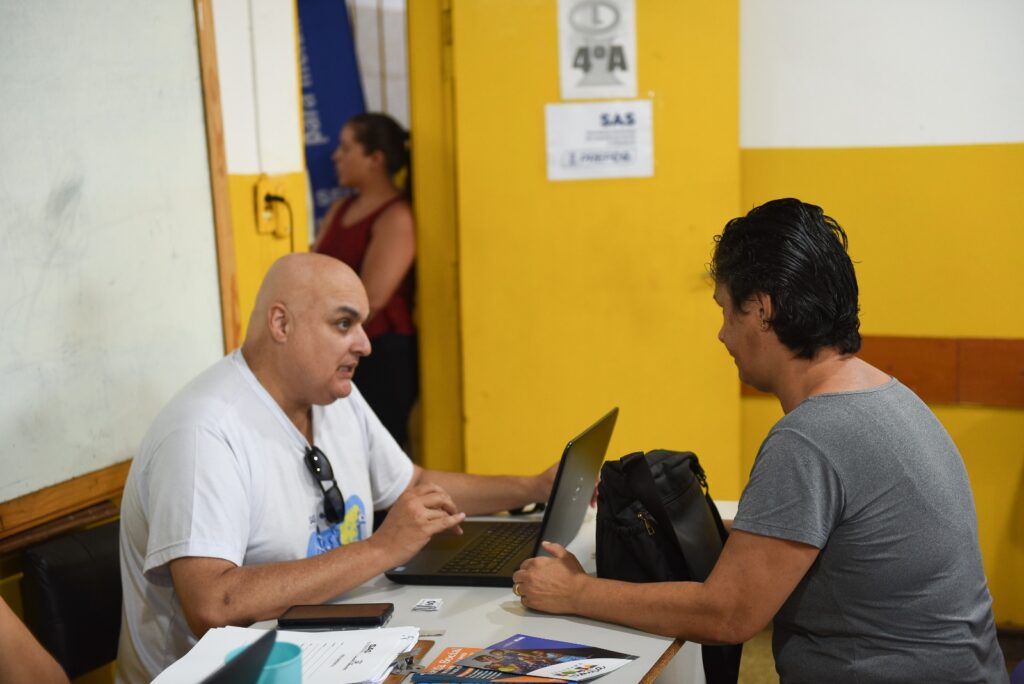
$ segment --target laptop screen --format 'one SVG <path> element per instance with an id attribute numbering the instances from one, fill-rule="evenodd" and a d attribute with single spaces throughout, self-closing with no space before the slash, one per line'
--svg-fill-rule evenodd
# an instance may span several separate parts
<path id="1" fill-rule="evenodd" d="M 600 471 L 617 417 L 618 411 L 617 406 L 567 444 L 555 480 L 542 523 L 541 530 L 533 555 L 549 555 L 540 548 L 540 541 L 550 541 L 565 546 L 569 544 L 579 531 L 591 501 L 597 477 Z"/>

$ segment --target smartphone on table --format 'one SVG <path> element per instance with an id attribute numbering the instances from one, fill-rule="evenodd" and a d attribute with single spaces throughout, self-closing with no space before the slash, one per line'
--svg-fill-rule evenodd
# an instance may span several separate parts
<path id="1" fill-rule="evenodd" d="M 353 629 L 379 627 L 384 625 L 391 617 L 395 606 L 391 603 L 359 603 L 349 604 L 296 605 L 290 608 L 278 618 L 278 627 L 288 629 Z"/>

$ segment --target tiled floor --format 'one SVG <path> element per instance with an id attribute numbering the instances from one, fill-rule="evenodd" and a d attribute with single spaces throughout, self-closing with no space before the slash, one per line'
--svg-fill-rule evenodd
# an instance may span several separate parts
<path id="1" fill-rule="evenodd" d="M 778 678 L 775 669 L 771 646 L 771 628 L 763 631 L 744 645 L 740 666 L 739 684 L 759 684 L 778 683 Z"/>
<path id="2" fill-rule="evenodd" d="M 1004 658 L 1006 659 L 1008 671 L 1012 670 L 1017 664 L 1024 660 L 1024 630 L 1016 630 L 1012 632 L 1006 631 L 1000 632 L 999 637 L 1000 644 L 1003 651 Z"/>

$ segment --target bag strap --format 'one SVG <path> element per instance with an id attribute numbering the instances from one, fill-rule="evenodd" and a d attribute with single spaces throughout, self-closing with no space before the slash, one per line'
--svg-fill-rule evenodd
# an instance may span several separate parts
<path id="1" fill-rule="evenodd" d="M 675 520 L 663 504 L 648 462 L 643 452 L 635 452 L 622 459 L 624 467 L 630 486 L 637 498 L 651 513 L 659 525 L 664 529 L 671 532 L 670 538 L 674 539 L 677 547 L 683 555 L 684 562 L 687 556 L 688 546 L 680 532 L 683 524 L 683 520 Z"/>
<path id="2" fill-rule="evenodd" d="M 684 524 L 680 511 L 676 509 L 677 517 L 673 517 L 663 504 L 646 456 L 641 452 L 635 452 L 619 459 L 635 496 L 651 513 L 659 525 L 672 530 L 672 536 L 682 554 L 691 578 L 695 575 L 686 558 L 699 558 L 703 551 L 688 543 L 680 533 Z M 703 668 L 707 684 L 737 684 L 742 645 L 707 646 L 702 647 Z M 702 470 L 694 457 L 686 471 L 696 480 L 711 512 L 723 544 L 727 535 L 719 513 L 711 498 Z"/>
<path id="3" fill-rule="evenodd" d="M 637 498 L 653 515 L 656 522 L 668 532 L 681 553 L 691 579 L 702 581 L 709 568 L 705 568 L 702 562 L 698 563 L 699 567 L 694 567 L 693 562 L 707 558 L 708 550 L 698 535 L 693 534 L 693 525 L 701 523 L 697 520 L 688 520 L 687 507 L 685 503 L 686 493 L 675 499 L 673 506 L 666 506 L 650 468 L 649 457 L 637 451 L 623 458 L 623 466 L 630 485 Z M 678 480 L 671 483 L 688 489 L 699 485 L 699 494 L 695 493 L 688 496 L 698 495 L 704 500 L 700 503 L 709 508 L 722 546 L 728 536 L 716 507 L 711 499 L 699 465 L 696 461 L 696 457 L 689 453 L 674 452 L 680 457 L 675 462 L 666 463 L 666 467 L 675 466 Z"/>
<path id="4" fill-rule="evenodd" d="M 729 533 L 725 526 L 717 507 L 710 495 L 709 489 L 705 481 L 704 488 L 704 494 L 719 533 L 723 546 L 728 538 L 729 537 Z"/>
<path id="5" fill-rule="evenodd" d="M 705 473 L 698 460 L 693 452 L 686 452 L 693 455 L 691 462 L 691 469 L 700 485 L 718 531 L 722 542 L 723 546 L 729 535 L 725 527 L 719 512 L 711 496 Z"/>

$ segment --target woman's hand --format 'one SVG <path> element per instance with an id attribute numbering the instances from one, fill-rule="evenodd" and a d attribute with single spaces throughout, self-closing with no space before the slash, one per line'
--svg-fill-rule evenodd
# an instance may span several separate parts
<path id="1" fill-rule="evenodd" d="M 561 614 L 574 614 L 579 612 L 575 607 L 574 601 L 581 593 L 581 587 L 589 579 L 576 557 L 559 544 L 545 541 L 541 546 L 553 557 L 537 557 L 526 560 L 513 575 L 513 592 L 518 596 L 525 607 L 543 612 Z"/>

